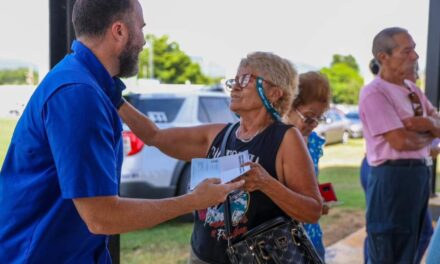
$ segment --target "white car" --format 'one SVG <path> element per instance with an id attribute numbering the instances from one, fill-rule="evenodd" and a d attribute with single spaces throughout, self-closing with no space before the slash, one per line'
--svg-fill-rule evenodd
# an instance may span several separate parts
<path id="1" fill-rule="evenodd" d="M 363 136 L 363 130 L 362 124 L 360 119 L 358 110 L 352 110 L 354 111 L 347 112 L 345 115 L 345 116 L 350 122 L 350 128 L 349 133 L 350 131 L 350 137 L 355 138 L 362 138 Z"/>
<path id="2" fill-rule="evenodd" d="M 123 139 L 125 155 L 122 168 L 120 195 L 125 197 L 144 198 L 160 198 L 177 196 L 186 193 L 191 171 L 190 163 L 169 157 L 154 147 L 147 146 L 131 132 L 126 124 L 124 124 Z M 125 97 L 131 104 L 150 118 L 161 128 L 192 126 L 207 123 L 216 123 L 237 122 L 237 117 L 229 109 L 230 96 L 222 90 L 214 91 L 207 89 L 179 87 L 175 89 L 168 88 L 158 91 L 141 94 L 131 94 Z"/>
<path id="3" fill-rule="evenodd" d="M 322 137 L 326 139 L 326 144 L 331 144 L 340 142 L 344 144 L 348 142 L 350 134 L 350 121 L 347 119 L 342 111 L 332 106 L 324 115 L 326 118 L 325 122 L 320 123 L 314 130 Z"/>

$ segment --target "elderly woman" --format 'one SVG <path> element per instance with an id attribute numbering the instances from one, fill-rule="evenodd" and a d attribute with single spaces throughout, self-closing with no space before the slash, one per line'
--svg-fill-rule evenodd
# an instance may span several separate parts
<path id="1" fill-rule="evenodd" d="M 243 190 L 230 194 L 231 213 L 233 220 L 231 233 L 234 238 L 238 238 L 247 231 L 269 220 L 279 216 L 288 216 L 304 222 L 315 222 L 320 218 L 322 203 L 313 170 L 313 166 L 301 135 L 297 129 L 281 122 L 280 118 L 289 108 L 291 99 L 297 88 L 297 73 L 290 62 L 274 54 L 266 52 L 255 52 L 242 59 L 235 78 L 226 83 L 231 89 L 231 100 L 230 109 L 240 116 L 240 121 L 231 132 L 226 145 L 226 154 L 233 154 L 248 150 L 251 170 L 246 173 Z M 221 142 L 230 124 L 212 124 L 190 127 L 160 129 L 150 120 L 126 102 L 119 111 L 122 118 L 145 143 L 156 147 L 166 154 L 179 159 L 189 161 L 194 158 L 206 157 L 213 158 L 218 156 Z M 196 212 L 191 244 L 190 263 L 229 263 L 226 251 L 226 244 L 223 204 Z"/>
<path id="2" fill-rule="evenodd" d="M 320 158 L 323 154 L 323 148 L 325 140 L 319 136 L 316 132 L 312 131 L 323 117 L 324 112 L 328 109 L 331 101 L 331 94 L 329 82 L 325 76 L 317 72 L 308 72 L 300 75 L 299 80 L 299 89 L 298 94 L 294 100 L 287 116 L 287 123 L 292 124 L 299 129 L 307 144 L 308 150 L 313 161 L 316 175 L 318 175 L 318 163 Z M 319 223 L 305 224 L 304 226 L 314 246 L 323 261 L 324 259 L 325 251 L 322 239 L 322 233 Z M 323 210 L 323 214 L 328 214 L 328 207 L 324 205 Z"/>

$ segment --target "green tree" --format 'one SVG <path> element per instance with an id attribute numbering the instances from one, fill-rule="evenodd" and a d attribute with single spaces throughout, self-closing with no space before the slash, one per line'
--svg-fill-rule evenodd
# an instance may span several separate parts
<path id="1" fill-rule="evenodd" d="M 354 69 L 355 71 L 359 72 L 359 66 L 355 59 L 352 55 L 346 55 L 348 56 L 338 54 L 334 54 L 333 56 L 333 60 L 331 64 L 331 66 L 336 65 L 334 64 L 342 63 L 346 64 L 350 67 Z"/>
<path id="2" fill-rule="evenodd" d="M 333 56 L 333 60 L 330 67 L 325 67 L 320 70 L 324 75 L 326 75 L 330 83 L 332 91 L 333 101 L 334 103 L 357 104 L 360 90 L 364 84 L 364 80 L 359 71 L 359 67 L 354 57 L 350 55 L 346 56 L 337 54 Z"/>
<path id="3" fill-rule="evenodd" d="M 168 36 L 166 35 L 159 37 L 150 34 L 146 36 L 146 41 L 153 44 L 153 78 L 160 80 L 163 83 L 178 84 L 182 84 L 189 81 L 194 84 L 211 84 L 218 83 L 220 78 L 211 78 L 203 74 L 201 70 L 200 65 L 192 61 L 188 55 L 180 49 L 179 44 L 175 42 L 170 42 Z M 151 78 L 149 66 L 150 52 L 150 46 L 141 52 L 140 57 L 138 78 Z"/>
<path id="4" fill-rule="evenodd" d="M 38 73 L 34 71 L 27 68 L 17 68 L 15 69 L 6 69 L 0 70 L 0 85 L 7 84 L 13 84 L 17 85 L 26 84 L 37 84 L 38 82 Z"/>

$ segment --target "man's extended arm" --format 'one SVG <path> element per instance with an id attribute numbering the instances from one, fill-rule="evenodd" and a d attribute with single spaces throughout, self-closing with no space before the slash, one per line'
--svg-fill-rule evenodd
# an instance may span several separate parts
<path id="1" fill-rule="evenodd" d="M 116 196 L 107 196 L 84 198 L 77 198 L 73 199 L 75 206 L 91 233 L 108 235 L 122 233 L 151 227 L 181 215 L 186 214 L 192 211 L 205 208 L 223 202 L 230 191 L 240 188 L 244 184 L 244 180 L 226 184 L 219 184 L 219 179 L 208 179 L 200 183 L 193 192 L 177 197 L 162 199 L 137 199 L 123 198 Z"/>

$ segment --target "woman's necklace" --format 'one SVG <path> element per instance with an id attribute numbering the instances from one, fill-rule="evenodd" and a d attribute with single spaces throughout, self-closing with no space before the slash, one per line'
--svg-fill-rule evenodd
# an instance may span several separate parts
<path id="1" fill-rule="evenodd" d="M 261 128 L 253 135 L 247 138 L 240 138 L 239 135 L 239 129 L 241 132 L 241 125 L 235 132 L 235 134 L 236 138 L 243 142 L 243 143 L 247 143 L 253 140 L 265 127 Z"/>

